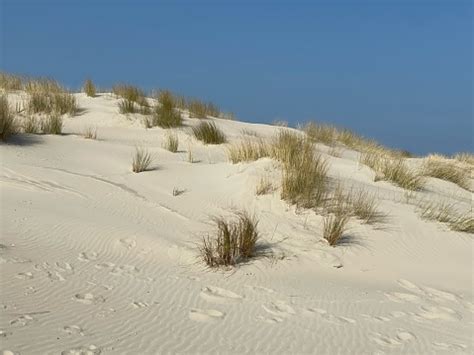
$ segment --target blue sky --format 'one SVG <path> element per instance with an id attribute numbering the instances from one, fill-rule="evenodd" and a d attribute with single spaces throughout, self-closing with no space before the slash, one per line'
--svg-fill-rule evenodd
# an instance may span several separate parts
<path id="1" fill-rule="evenodd" d="M 264 122 L 287 120 L 292 124 L 313 120 L 347 127 L 390 146 L 409 150 L 415 153 L 473 151 L 473 73 L 472 2 L 459 0 L 287 1 L 198 1 L 99 1 L 1 0 L 1 41 L 0 70 L 36 76 L 50 76 L 73 88 L 79 88 L 84 78 L 91 77 L 99 86 L 108 87 L 117 82 L 131 82 L 146 89 L 167 88 L 183 94 L 213 101 L 245 121 Z"/>

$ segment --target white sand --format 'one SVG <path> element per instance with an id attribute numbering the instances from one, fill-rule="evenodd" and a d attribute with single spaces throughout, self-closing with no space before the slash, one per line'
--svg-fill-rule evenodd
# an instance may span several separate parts
<path id="1" fill-rule="evenodd" d="M 191 138 L 185 129 L 179 132 L 180 152 L 173 154 L 160 147 L 167 131 L 157 128 L 145 130 L 137 116 L 128 118 L 118 113 L 117 100 L 108 94 L 92 99 L 78 93 L 79 105 L 86 110 L 81 115 L 65 119 L 64 136 L 19 135 L 9 144 L 1 145 L 0 350 L 24 354 L 280 353 L 359 354 L 401 353 L 409 354 L 440 353 L 473 353 L 473 322 L 472 235 L 450 231 L 443 224 L 421 220 L 413 205 L 407 204 L 404 191 L 386 182 L 373 182 L 374 171 L 357 163 L 357 153 L 345 150 L 340 158 L 328 156 L 331 176 L 353 186 L 361 186 L 379 194 L 380 210 L 389 214 L 389 221 L 381 230 L 352 220 L 349 232 L 351 243 L 332 248 L 322 238 L 322 217 L 310 211 L 297 212 L 280 199 L 279 191 L 263 196 L 255 196 L 255 188 L 262 176 L 269 176 L 277 186 L 280 175 L 277 165 L 270 159 L 233 165 L 227 161 L 225 146 L 206 146 Z M 203 235 L 214 230 L 209 217 L 229 214 L 232 208 L 243 207 L 259 216 L 262 242 L 274 256 L 254 260 L 231 271 L 211 271 L 198 259 L 197 244 Z M 448 182 L 431 179 L 420 198 L 455 201 L 463 212 L 470 208 L 472 194 Z M 241 138 L 243 128 L 264 136 L 271 136 L 279 127 L 217 120 L 232 142 Z M 155 156 L 153 170 L 138 174 L 131 173 L 131 157 L 136 143 L 148 147 Z M 98 126 L 98 140 L 86 140 L 80 135 L 87 126 Z M 186 162 L 189 146 L 198 163 Z M 172 194 L 174 188 L 187 190 L 177 197 Z M 186 125 L 193 125 L 199 121 L 186 119 Z M 328 147 L 317 146 L 324 153 Z"/>

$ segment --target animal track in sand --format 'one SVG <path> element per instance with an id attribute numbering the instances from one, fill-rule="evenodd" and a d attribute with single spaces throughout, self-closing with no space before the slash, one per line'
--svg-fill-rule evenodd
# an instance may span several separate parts
<path id="1" fill-rule="evenodd" d="M 25 315 L 21 315 L 11 321 L 10 320 L 10 325 L 15 326 L 19 326 L 23 327 L 28 325 L 32 322 L 37 320 L 28 314 L 23 314 Z"/>
<path id="2" fill-rule="evenodd" d="M 113 268 L 110 272 L 110 274 L 115 275 L 134 275 L 138 273 L 139 273 L 139 269 L 132 265 L 123 265 L 121 266 L 117 266 Z"/>
<path id="3" fill-rule="evenodd" d="M 85 262 L 93 261 L 97 260 L 98 256 L 98 253 L 94 252 L 81 252 L 78 257 L 78 260 Z"/>
<path id="4" fill-rule="evenodd" d="M 33 279 L 34 278 L 33 274 L 30 272 L 21 272 L 23 273 L 18 273 L 16 276 L 16 278 L 24 280 L 31 279 Z"/>
<path id="5" fill-rule="evenodd" d="M 295 310 L 290 306 L 284 302 L 282 301 L 274 301 L 276 302 L 271 302 L 267 304 L 262 305 L 262 308 L 268 313 L 278 317 L 282 317 L 284 318 L 289 317 L 296 314 Z"/>
<path id="6" fill-rule="evenodd" d="M 378 344 L 378 345 L 392 347 L 396 347 L 404 344 L 417 338 L 413 333 L 403 330 L 398 330 L 395 335 L 395 337 L 391 337 L 380 333 L 373 333 L 372 340 Z"/>
<path id="7" fill-rule="evenodd" d="M 130 250 L 131 249 L 135 248 L 137 244 L 135 239 L 131 238 L 124 238 L 119 240 L 120 244 L 125 248 Z"/>
<path id="8" fill-rule="evenodd" d="M 82 346 L 63 351 L 62 350 L 61 355 L 97 355 L 101 353 L 101 349 L 94 345 L 90 345 L 88 346 Z"/>
<path id="9" fill-rule="evenodd" d="M 194 308 L 189 310 L 189 318 L 194 321 L 203 322 L 212 322 L 224 319 L 225 313 L 219 311 L 214 309 L 200 309 Z"/>
<path id="10" fill-rule="evenodd" d="M 217 287 L 212 286 L 208 286 L 203 288 L 200 294 L 201 297 L 206 300 L 211 302 L 222 303 L 237 302 L 242 301 L 243 297 L 231 291 L 227 290 Z"/>
<path id="11" fill-rule="evenodd" d="M 443 350 L 451 352 L 459 352 L 463 351 L 467 349 L 467 346 L 463 344 L 453 344 L 441 342 L 434 342 L 433 345 L 436 349 L 441 350 Z"/>
<path id="12" fill-rule="evenodd" d="M 105 298 L 102 296 L 94 296 L 93 294 L 89 293 L 79 293 L 74 295 L 73 299 L 77 301 L 78 302 L 89 305 L 94 304 L 101 303 L 105 302 Z"/>
<path id="13" fill-rule="evenodd" d="M 385 296 L 390 300 L 394 302 L 400 303 L 407 302 L 415 303 L 419 303 L 422 301 L 420 297 L 416 295 L 407 293 L 395 292 L 391 292 L 393 293 L 385 293 Z"/>
<path id="14" fill-rule="evenodd" d="M 79 335 L 84 336 L 84 331 L 80 326 L 74 325 L 68 325 L 70 326 L 65 326 L 61 329 L 69 335 Z"/>
<path id="15" fill-rule="evenodd" d="M 108 262 L 105 262 L 97 264 L 96 263 L 95 268 L 96 268 L 100 270 L 103 269 L 113 268 L 115 265 L 114 263 Z"/>

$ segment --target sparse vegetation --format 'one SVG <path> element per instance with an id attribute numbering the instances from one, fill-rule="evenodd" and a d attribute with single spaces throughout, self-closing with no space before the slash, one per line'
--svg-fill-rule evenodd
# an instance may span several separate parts
<path id="1" fill-rule="evenodd" d="M 153 118 L 152 122 L 153 126 L 158 126 L 163 128 L 167 128 L 178 127 L 182 125 L 182 117 L 180 111 L 176 107 L 176 103 L 174 97 L 171 92 L 167 91 L 161 91 L 158 96 L 159 103 L 155 106 L 153 114 Z"/>
<path id="2" fill-rule="evenodd" d="M 268 178 L 264 177 L 262 177 L 259 182 L 256 188 L 256 195 L 263 195 L 268 194 L 273 191 L 274 191 L 275 188 L 272 183 Z"/>
<path id="3" fill-rule="evenodd" d="M 83 133 L 84 138 L 89 139 L 93 139 L 93 140 L 97 139 L 97 129 L 98 128 L 89 126 L 90 127 L 86 127 Z"/>
<path id="4" fill-rule="evenodd" d="M 385 222 L 386 215 L 378 211 L 378 206 L 375 194 L 370 194 L 365 190 L 361 189 L 354 192 L 352 190 L 349 196 L 349 203 L 352 208 L 352 213 L 364 223 L 369 224 L 376 224 Z"/>
<path id="5" fill-rule="evenodd" d="M 206 144 L 221 144 L 226 142 L 226 137 L 224 133 L 218 128 L 214 122 L 203 121 L 199 125 L 192 128 L 192 131 L 196 139 L 200 140 Z"/>
<path id="6" fill-rule="evenodd" d="M 136 173 L 139 173 L 147 170 L 152 161 L 152 158 L 150 154 L 147 149 L 140 147 L 136 147 L 135 150 L 132 160 L 132 171 Z"/>
<path id="7" fill-rule="evenodd" d="M 5 142 L 10 136 L 16 133 L 18 129 L 16 121 L 12 112 L 9 105 L 8 100 L 6 96 L 2 95 L 0 98 L 0 139 Z"/>
<path id="8" fill-rule="evenodd" d="M 135 113 L 138 112 L 138 108 L 135 107 L 135 102 L 127 99 L 121 99 L 118 104 L 119 108 L 119 112 L 123 114 Z"/>
<path id="9" fill-rule="evenodd" d="M 175 153 L 178 151 L 179 141 L 178 135 L 171 133 L 167 135 L 165 140 L 163 143 L 163 147 L 169 151 Z"/>
<path id="10" fill-rule="evenodd" d="M 474 154 L 466 152 L 462 152 L 464 153 L 458 153 L 453 156 L 453 159 L 465 164 L 471 165 L 471 170 L 473 165 L 474 167 Z"/>
<path id="11" fill-rule="evenodd" d="M 423 172 L 424 175 L 452 182 L 465 189 L 469 191 L 470 183 L 469 170 L 465 167 L 453 160 L 442 158 L 435 156 L 430 156 L 424 161 Z"/>
<path id="12" fill-rule="evenodd" d="M 23 83 L 24 79 L 20 76 L 3 72 L 0 72 L 0 88 L 1 88 L 7 91 L 22 90 L 23 88 Z"/>
<path id="13" fill-rule="evenodd" d="M 77 112 L 77 105 L 75 97 L 55 81 L 48 79 L 37 79 L 28 81 L 25 85 L 25 91 L 29 94 L 26 105 L 27 109 L 30 114 L 37 114 L 39 113 L 61 115 L 68 114 L 72 116 Z"/>
<path id="14" fill-rule="evenodd" d="M 322 143 L 331 146 L 335 144 L 338 138 L 338 132 L 337 128 L 329 125 L 319 124 L 313 122 L 309 122 L 304 128 L 304 130 L 310 139 L 316 142 Z"/>
<path id="15" fill-rule="evenodd" d="M 233 219 L 227 220 L 222 217 L 218 217 L 214 219 L 216 226 L 216 230 L 215 235 L 203 238 L 200 250 L 201 256 L 206 264 L 211 267 L 226 266 L 234 265 L 256 255 L 256 245 L 259 238 L 259 234 L 257 230 L 258 221 L 246 212 L 242 211 L 236 213 Z"/>
<path id="16" fill-rule="evenodd" d="M 93 82 L 89 79 L 87 79 L 84 84 L 83 89 L 87 96 L 91 97 L 95 97 L 96 93 L 96 88 Z"/>
<path id="17" fill-rule="evenodd" d="M 268 144 L 262 139 L 257 140 L 253 140 L 249 138 L 245 138 L 238 143 L 229 146 L 227 151 L 229 160 L 233 163 L 253 161 L 257 160 L 261 158 L 270 156 L 270 148 Z"/>

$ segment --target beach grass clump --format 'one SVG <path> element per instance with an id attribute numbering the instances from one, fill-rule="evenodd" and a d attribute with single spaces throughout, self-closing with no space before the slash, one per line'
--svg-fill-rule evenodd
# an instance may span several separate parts
<path id="1" fill-rule="evenodd" d="M 330 146 L 334 145 L 337 141 L 339 132 L 337 128 L 333 126 L 325 124 L 318 124 L 314 122 L 307 123 L 304 128 L 304 131 L 308 136 L 311 139 L 315 142 L 324 144 Z"/>
<path id="2" fill-rule="evenodd" d="M 324 217 L 323 228 L 323 237 L 331 246 L 335 246 L 340 242 L 343 237 L 346 230 L 347 224 L 349 221 L 350 217 L 348 214 L 340 213 L 335 213 Z"/>
<path id="3" fill-rule="evenodd" d="M 128 99 L 121 99 L 118 104 L 119 110 L 120 113 L 125 114 L 135 113 L 138 112 L 138 108 L 136 106 L 135 102 Z"/>
<path id="4" fill-rule="evenodd" d="M 63 124 L 63 120 L 61 116 L 57 113 L 53 112 L 47 116 L 42 119 L 40 124 L 41 130 L 43 134 L 47 134 L 60 135 L 62 132 Z"/>
<path id="5" fill-rule="evenodd" d="M 17 123 L 15 119 L 14 115 L 9 105 L 8 99 L 5 95 L 1 95 L 0 98 L 0 140 L 5 141 L 13 134 L 17 133 L 18 129 Z"/>
<path id="6" fill-rule="evenodd" d="M 86 79 L 83 86 L 83 90 L 86 95 L 90 97 L 95 97 L 96 93 L 96 88 L 94 84 L 91 79 Z"/>
<path id="7" fill-rule="evenodd" d="M 147 149 L 140 147 L 136 147 L 132 159 L 132 171 L 135 173 L 139 173 L 147 170 L 153 160 L 151 155 L 148 151 Z"/>
<path id="8" fill-rule="evenodd" d="M 386 219 L 386 214 L 379 212 L 377 200 L 375 194 L 371 194 L 364 189 L 360 189 L 356 191 L 352 191 L 349 195 L 349 203 L 352 209 L 352 214 L 364 223 L 369 224 L 377 224 L 384 223 Z"/>
<path id="9" fill-rule="evenodd" d="M 257 186 L 256 187 L 256 195 L 265 195 L 270 193 L 275 190 L 275 187 L 273 185 L 271 180 L 266 177 L 261 177 Z"/>
<path id="10" fill-rule="evenodd" d="M 3 72 L 0 72 L 0 88 L 1 88 L 7 91 L 13 91 L 22 90 L 23 88 L 23 84 L 24 80 L 21 76 L 7 73 Z"/>
<path id="11" fill-rule="evenodd" d="M 178 151 L 179 141 L 178 135 L 173 133 L 169 133 L 166 137 L 164 142 L 163 143 L 163 148 L 173 153 L 175 153 Z"/>
<path id="12" fill-rule="evenodd" d="M 299 134 L 288 131 L 281 131 L 277 136 L 273 144 L 272 151 L 272 156 L 282 163 L 282 175 L 281 198 L 286 201 L 299 207 L 308 208 L 313 208 L 320 207 L 324 202 L 327 190 L 327 178 L 328 166 L 327 161 L 314 151 L 313 143 L 305 137 Z"/>
<path id="13" fill-rule="evenodd" d="M 429 220 L 434 220 L 446 224 L 451 230 L 473 234 L 474 234 L 474 219 L 472 211 L 462 214 L 456 213 L 454 204 L 445 202 L 430 202 L 426 203 L 419 203 L 418 208 L 421 218 Z"/>
<path id="14" fill-rule="evenodd" d="M 455 153 L 457 154 L 453 155 L 453 159 L 457 160 L 458 162 L 473 166 L 474 166 L 474 154 L 467 152 L 463 152 L 461 153 Z"/>
<path id="15" fill-rule="evenodd" d="M 220 117 L 221 112 L 217 105 L 210 102 L 204 102 L 200 100 L 196 99 L 192 99 L 187 102 L 187 108 L 189 111 L 189 118 L 199 118 L 201 119 L 211 117 Z"/>
<path id="16" fill-rule="evenodd" d="M 200 253 L 203 260 L 209 267 L 228 266 L 235 265 L 256 255 L 256 248 L 259 237 L 259 233 L 257 229 L 258 224 L 258 220 L 245 211 L 235 212 L 234 217 L 228 220 L 222 217 L 213 218 L 216 225 L 216 230 L 214 235 L 203 238 L 200 248 Z"/>
<path id="17" fill-rule="evenodd" d="M 30 114 L 38 114 L 42 113 L 47 114 L 56 114 L 61 115 L 68 114 L 72 116 L 76 113 L 78 108 L 75 96 L 69 92 L 58 83 L 56 81 L 49 79 L 35 79 L 28 81 L 25 85 L 25 90 L 28 95 L 26 106 L 27 110 Z"/>
<path id="18" fill-rule="evenodd" d="M 199 123 L 199 125 L 193 127 L 192 132 L 195 138 L 201 141 L 206 144 L 221 144 L 227 141 L 226 137 L 223 131 L 219 129 L 215 123 L 211 122 L 204 121 Z"/>
<path id="19" fill-rule="evenodd" d="M 97 138 L 97 127 L 96 127 L 89 126 L 84 129 L 83 136 L 85 139 L 89 139 L 96 140 Z"/>
<path id="20" fill-rule="evenodd" d="M 233 144 L 228 147 L 227 152 L 228 157 L 231 162 L 235 164 L 239 162 L 246 162 L 255 161 L 261 158 L 270 156 L 270 147 L 267 142 L 262 139 L 253 139 L 246 137 L 238 143 Z"/>
<path id="21" fill-rule="evenodd" d="M 35 134 L 39 134 L 40 132 L 40 123 L 38 118 L 32 115 L 28 115 L 23 121 L 22 125 L 24 133 Z"/>
<path id="22" fill-rule="evenodd" d="M 449 181 L 469 191 L 470 185 L 470 177 L 469 170 L 462 166 L 454 160 L 450 159 L 444 159 L 437 156 L 432 155 L 427 157 L 424 163 L 423 168 L 423 175 L 432 177 L 444 180 Z"/>
<path id="23" fill-rule="evenodd" d="M 176 105 L 175 99 L 173 95 L 170 91 L 161 91 L 158 95 L 158 104 L 154 108 L 153 113 L 152 126 L 158 126 L 164 128 L 170 128 L 182 126 L 182 118 L 181 114 Z"/>

